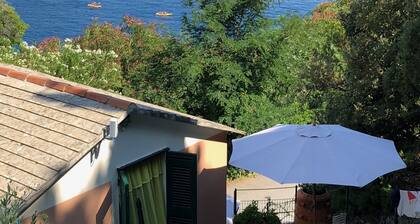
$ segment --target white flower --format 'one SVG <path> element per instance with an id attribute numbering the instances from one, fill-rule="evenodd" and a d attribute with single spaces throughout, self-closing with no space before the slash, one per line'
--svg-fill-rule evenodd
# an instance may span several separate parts
<path id="1" fill-rule="evenodd" d="M 71 43 L 72 41 L 73 40 L 69 38 L 65 38 L 64 42 L 67 43 Z"/>
<path id="2" fill-rule="evenodd" d="M 110 53 L 111 57 L 116 58 L 118 58 L 118 55 L 112 50 L 108 53 Z"/>

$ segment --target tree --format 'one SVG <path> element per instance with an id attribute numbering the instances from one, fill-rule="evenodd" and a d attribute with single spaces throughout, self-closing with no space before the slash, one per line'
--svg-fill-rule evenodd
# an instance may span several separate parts
<path id="1" fill-rule="evenodd" d="M 7 4 L 6 0 L 0 0 L 0 45 L 4 45 L 15 44 L 21 42 L 23 35 L 25 31 L 29 26 L 23 22 L 13 8 Z"/>
<path id="2" fill-rule="evenodd" d="M 405 0 L 401 1 L 397 0 L 383 1 L 365 0 L 361 1 L 351 1 L 345 4 L 346 11 L 341 14 L 341 19 L 346 31 L 349 44 L 349 49 L 346 55 L 348 66 L 345 79 L 345 91 L 336 100 L 336 108 L 330 108 L 330 121 L 343 123 L 356 129 L 378 136 L 382 136 L 395 141 L 399 149 L 406 151 L 419 150 L 420 115 L 419 102 L 420 98 L 418 65 L 420 61 L 418 44 L 420 41 L 418 33 L 418 16 L 420 12 L 420 1 Z"/>
<path id="3" fill-rule="evenodd" d="M 241 39 L 247 34 L 256 31 L 266 20 L 263 15 L 268 6 L 272 3 L 272 0 L 185 0 L 183 4 L 192 10 L 192 16 L 184 16 L 183 21 L 184 34 L 188 35 L 191 39 L 202 43 L 223 36 L 235 39 Z"/>

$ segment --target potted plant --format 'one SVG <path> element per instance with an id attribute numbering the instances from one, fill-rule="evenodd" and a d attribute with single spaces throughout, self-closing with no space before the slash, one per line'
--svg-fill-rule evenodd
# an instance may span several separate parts
<path id="1" fill-rule="evenodd" d="M 295 211 L 295 224 L 311 224 L 315 223 L 320 224 L 328 224 L 332 223 L 331 204 L 331 197 L 329 193 L 326 189 L 326 185 L 314 184 L 301 184 L 296 196 Z"/>

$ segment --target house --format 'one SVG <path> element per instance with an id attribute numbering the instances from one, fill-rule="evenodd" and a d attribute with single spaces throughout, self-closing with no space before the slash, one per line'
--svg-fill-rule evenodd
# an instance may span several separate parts
<path id="1" fill-rule="evenodd" d="M 210 121 L 112 93 L 74 83 L 34 71 L 0 63 L 0 194 L 4 193 L 9 185 L 17 191 L 19 198 L 23 200 L 22 215 L 26 223 L 36 211 L 48 214 L 49 223 L 140 223 L 140 219 L 147 223 L 183 223 L 216 224 L 225 222 L 226 184 L 226 172 L 229 137 L 232 134 L 243 134 L 241 131 Z"/>

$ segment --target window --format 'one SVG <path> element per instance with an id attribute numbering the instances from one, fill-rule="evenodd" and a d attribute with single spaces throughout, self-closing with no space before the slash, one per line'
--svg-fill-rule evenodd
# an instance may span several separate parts
<path id="1" fill-rule="evenodd" d="M 154 224 L 158 223 L 179 224 L 197 224 L 197 164 L 196 155 L 187 153 L 173 152 L 166 149 L 130 164 L 119 169 L 120 203 L 120 223 L 124 224 L 128 223 L 141 224 Z"/>

